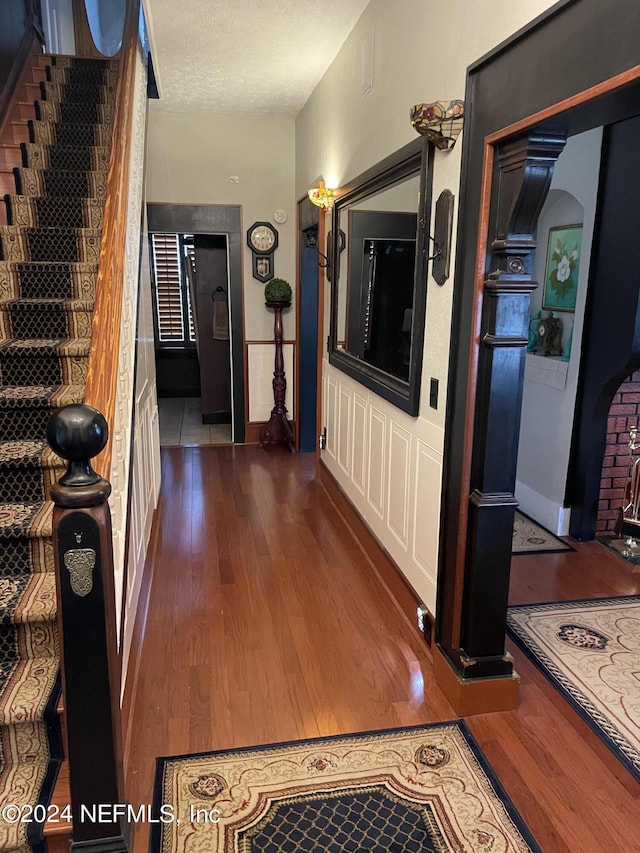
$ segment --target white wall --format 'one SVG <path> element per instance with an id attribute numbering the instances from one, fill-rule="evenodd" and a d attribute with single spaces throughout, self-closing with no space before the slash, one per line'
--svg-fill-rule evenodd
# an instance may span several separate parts
<path id="1" fill-rule="evenodd" d="M 553 4 L 548 0 L 448 0 L 438 5 L 413 0 L 372 0 L 331 66 L 296 120 L 296 194 L 300 195 L 321 177 L 331 187 L 339 187 L 416 137 L 409 121 L 409 109 L 416 103 L 464 97 L 466 66 Z M 409 417 L 327 363 L 323 363 L 324 418 L 328 431 L 328 447 L 323 460 L 428 607 L 435 608 L 443 439 L 450 336 L 453 269 L 450 280 L 440 289 L 431 278 L 428 290 L 421 401 L 418 418 Z M 435 152 L 433 199 L 449 187 L 458 200 L 461 150 L 460 140 L 452 152 Z M 362 58 L 373 38 L 374 50 L 373 88 L 362 98 Z M 437 411 L 428 406 L 429 377 L 439 379 L 440 397 Z"/>
<path id="2" fill-rule="evenodd" d="M 246 230 L 256 221 L 268 221 L 275 225 L 279 235 L 279 244 L 274 256 L 274 274 L 289 281 L 295 293 L 296 256 L 296 200 L 294 194 L 294 119 L 228 115 L 217 113 L 175 113 L 163 111 L 161 103 L 152 101 L 148 129 L 148 202 L 181 204 L 242 205 L 242 234 L 244 281 L 244 339 L 257 345 L 273 341 L 273 312 L 264 307 L 264 284 L 252 277 L 252 255 L 246 243 Z M 248 359 L 254 368 L 249 375 L 248 402 L 254 401 L 262 395 L 263 389 L 255 386 L 265 371 L 271 376 L 273 372 L 273 346 L 267 351 L 262 347 L 252 352 L 253 344 L 248 343 Z M 283 314 L 283 332 L 285 341 L 295 341 L 295 303 Z M 274 224 L 273 212 L 283 208 L 289 216 L 285 224 Z M 288 386 L 294 388 L 293 375 L 287 374 Z M 262 369 L 256 364 L 264 354 L 266 360 Z"/>
<path id="3" fill-rule="evenodd" d="M 42 19 L 45 36 L 45 45 L 47 52 L 74 55 L 75 51 L 75 40 L 73 18 L 72 0 L 41 0 Z"/>
<path id="4" fill-rule="evenodd" d="M 554 312 L 563 322 L 563 348 L 574 324 L 569 362 L 560 358 L 529 354 L 526 364 L 518 461 L 516 495 L 522 510 L 553 532 L 564 536 L 569 530 L 570 512 L 564 510 L 563 504 L 569 459 L 579 368 L 582 335 L 599 176 L 602 128 L 570 138 L 556 165 L 549 194 L 539 218 L 534 276 L 540 285 L 531 298 L 531 316 L 541 310 L 549 229 L 556 226 L 584 223 L 575 313 Z"/>

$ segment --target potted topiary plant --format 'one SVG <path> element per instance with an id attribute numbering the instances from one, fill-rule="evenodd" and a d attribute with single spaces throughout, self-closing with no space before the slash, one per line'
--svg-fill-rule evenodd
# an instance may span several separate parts
<path id="1" fill-rule="evenodd" d="M 279 278 L 272 278 L 265 286 L 264 295 L 267 306 L 271 307 L 271 303 L 275 303 L 284 307 L 288 306 L 291 302 L 292 290 L 290 285 L 286 280 Z"/>

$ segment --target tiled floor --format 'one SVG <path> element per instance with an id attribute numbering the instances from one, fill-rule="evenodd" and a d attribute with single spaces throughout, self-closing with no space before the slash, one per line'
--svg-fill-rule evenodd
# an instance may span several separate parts
<path id="1" fill-rule="evenodd" d="M 231 424 L 203 424 L 201 415 L 200 398 L 190 397 L 186 398 L 158 398 L 160 441 L 161 446 L 189 446 L 223 444 L 230 444 L 232 439 Z"/>

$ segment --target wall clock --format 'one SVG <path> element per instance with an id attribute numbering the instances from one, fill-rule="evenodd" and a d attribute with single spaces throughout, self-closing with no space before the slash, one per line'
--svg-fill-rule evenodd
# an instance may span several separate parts
<path id="1" fill-rule="evenodd" d="M 263 282 L 270 280 L 274 276 L 273 265 L 273 254 L 278 244 L 278 232 L 269 222 L 256 222 L 247 230 L 247 243 L 252 252 L 253 260 L 253 277 Z"/>
<path id="2" fill-rule="evenodd" d="M 534 352 L 542 352 L 545 356 L 552 355 L 562 355 L 563 351 L 561 344 L 562 332 L 562 322 L 560 318 L 554 317 L 550 311 L 548 317 L 541 319 L 538 326 L 537 333 L 537 343 Z"/>

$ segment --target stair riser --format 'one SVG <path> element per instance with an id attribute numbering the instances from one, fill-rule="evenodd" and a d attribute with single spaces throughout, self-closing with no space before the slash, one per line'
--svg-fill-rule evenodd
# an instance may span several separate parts
<path id="1" fill-rule="evenodd" d="M 108 169 L 110 151 L 108 147 L 82 146 L 56 146 L 29 144 L 21 147 L 21 160 L 17 163 L 12 163 L 12 166 L 28 168 L 79 171 L 102 171 Z"/>
<path id="2" fill-rule="evenodd" d="M 104 200 L 106 194 L 107 174 L 106 170 L 91 172 L 85 172 L 18 168 L 14 170 L 15 194 L 19 195 L 37 197 L 43 196 L 57 198 L 92 198 Z"/>
<path id="3" fill-rule="evenodd" d="M 0 384 L 7 386 L 23 386 L 32 385 L 38 382 L 47 385 L 83 385 L 86 381 L 88 358 L 84 356 L 56 356 L 34 357 L 21 355 L 5 356 L 0 354 Z M 0 425 L 2 420 L 0 416 Z"/>
<path id="4" fill-rule="evenodd" d="M 68 263 L 77 262 L 97 264 L 99 259 L 100 247 L 100 240 L 98 236 L 84 236 L 80 233 L 69 230 L 68 232 L 62 231 L 52 240 L 50 234 L 36 229 L 11 232 L 7 228 L 0 230 L 0 239 L 2 247 L 2 256 L 4 260 L 14 263 L 33 261 L 64 262 Z"/>
<path id="5" fill-rule="evenodd" d="M 28 141 L 46 145 L 76 146 L 83 145 L 103 147 L 111 145 L 112 127 L 100 125 L 93 126 L 79 125 L 71 125 L 67 127 L 48 122 L 33 121 L 28 125 Z"/>
<path id="6" fill-rule="evenodd" d="M 58 310 L 50 309 L 45 309 L 37 305 L 19 303 L 11 308 L 0 308 L 0 342 L 10 340 L 84 338 L 89 338 L 91 334 L 92 310 L 79 310 L 65 311 L 62 307 Z"/>
<path id="7" fill-rule="evenodd" d="M 58 104 L 77 104 L 84 105 L 88 103 L 106 105 L 112 105 L 115 99 L 115 87 L 104 85 L 100 79 L 92 82 L 82 82 L 74 83 L 44 82 L 39 86 L 34 98 Z"/>
<path id="8" fill-rule="evenodd" d="M 0 502 L 16 502 L 33 503 L 48 500 L 51 486 L 65 473 L 65 467 L 46 469 L 30 466 L 15 464 L 0 463 Z"/>
<path id="9" fill-rule="evenodd" d="M 43 228 L 88 228 L 101 230 L 103 223 L 104 204 L 98 199 L 34 198 L 13 195 L 5 197 L 7 213 L 7 224 L 15 225 L 20 227 Z"/>
<path id="10" fill-rule="evenodd" d="M 95 289 L 97 270 L 92 267 L 77 269 L 70 265 L 35 265 L 25 264 L 21 268 L 9 267 L 0 263 L 0 300 L 21 299 L 45 299 L 49 298 L 66 299 L 85 299 L 93 302 L 95 298 Z"/>
<path id="11" fill-rule="evenodd" d="M 48 539 L 39 538 L 31 539 L 24 537 L 8 538 L 0 536 L 0 563 L 3 567 L 2 572 L 3 577 L 12 577 L 23 574 L 35 574 L 54 571 L 54 554 L 52 542 Z"/>
<path id="12" fill-rule="evenodd" d="M 61 104 L 40 100 L 36 100 L 33 105 L 34 112 L 24 116 L 25 120 L 33 118 L 40 121 L 55 123 L 59 122 L 68 125 L 92 125 L 96 124 L 107 125 L 112 125 L 114 117 L 113 106 L 109 104 Z"/>
<path id="13" fill-rule="evenodd" d="M 14 625 L 0 625 L 0 648 L 3 660 L 15 661 L 21 658 L 45 658 L 57 655 L 58 649 L 57 627 L 54 621 Z"/>
<path id="14" fill-rule="evenodd" d="M 40 439 L 46 432 L 46 427 L 53 409 L 49 406 L 33 406 L 17 409 L 0 409 L 0 434 L 8 441 Z"/>

